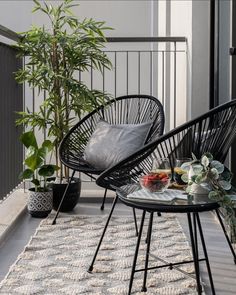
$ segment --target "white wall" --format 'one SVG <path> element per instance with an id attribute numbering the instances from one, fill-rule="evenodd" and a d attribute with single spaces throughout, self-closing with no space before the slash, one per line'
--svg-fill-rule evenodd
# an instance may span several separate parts
<path id="1" fill-rule="evenodd" d="M 219 100 L 220 104 L 230 100 L 231 96 L 231 61 L 232 57 L 229 54 L 229 49 L 231 46 L 231 16 L 232 10 L 231 12 L 232 6 L 231 8 L 232 2 L 230 1 L 219 1 L 220 9 L 219 32 L 219 41 L 220 45 L 219 50 Z"/>
<path id="2" fill-rule="evenodd" d="M 194 117 L 206 112 L 209 108 L 209 46 L 209 42 L 210 38 L 209 31 L 210 1 L 194 0 L 196 1 L 192 1 L 192 53 L 192 83 L 191 116 Z"/>
<path id="3" fill-rule="evenodd" d="M 24 31 L 28 29 L 32 22 L 32 17 L 31 13 L 33 5 L 33 1 L 28 1 L 16 0 L 14 1 L 0 1 L 0 24 L 16 32 L 20 32 Z"/>
<path id="4" fill-rule="evenodd" d="M 177 81 L 177 90 L 178 98 L 177 105 L 179 113 L 177 120 L 178 124 L 192 117 L 194 117 L 204 112 L 208 109 L 209 92 L 209 7 L 209 1 L 196 0 L 192 1 L 181 0 L 175 1 L 138 1 L 140 0 L 108 1 L 89 0 L 85 1 L 75 1 L 81 4 L 75 13 L 80 17 L 92 17 L 98 20 L 105 20 L 107 25 L 116 29 L 108 32 L 106 36 L 183 36 L 187 37 L 188 41 L 187 69 L 180 69 L 181 74 Z M 0 1 L 0 23 L 5 26 L 17 32 L 27 30 L 31 23 L 40 24 L 48 22 L 41 15 L 37 14 L 31 14 L 33 2 L 26 0 L 20 0 L 16 1 Z M 173 92 L 168 85 L 172 80 L 171 74 L 172 70 L 171 57 L 169 57 L 169 71 L 166 71 L 166 81 L 165 89 L 167 102 L 165 106 L 166 113 L 171 116 L 173 101 Z M 155 89 L 154 94 L 161 98 L 161 88 Z M 188 76 L 188 84 L 187 89 L 184 89 L 184 82 Z M 180 59 L 182 63 L 186 63 L 186 57 L 184 54 Z M 54 4 L 61 1 L 50 1 Z"/>
<path id="5" fill-rule="evenodd" d="M 184 50 L 176 54 L 177 60 L 176 66 L 177 70 L 176 83 L 176 89 L 177 125 L 185 122 L 190 116 L 188 108 L 190 101 L 191 93 L 189 92 L 191 88 L 191 46 L 191 42 L 192 34 L 191 36 L 192 26 L 191 22 L 192 16 L 192 2 L 179 0 L 180 1 L 161 1 L 155 2 L 154 19 L 154 35 L 159 36 L 167 36 L 177 37 L 181 36 L 187 38 L 187 44 L 177 44 L 177 50 Z M 165 108 L 165 112 L 168 117 L 170 117 L 170 122 L 167 122 L 166 127 L 167 130 L 174 127 L 173 117 L 174 107 L 174 75 L 173 77 L 174 69 L 174 61 L 173 52 L 166 57 L 165 90 L 166 99 Z M 174 51 L 173 45 L 167 45 L 166 50 Z M 189 81 L 186 82 L 187 76 Z"/>

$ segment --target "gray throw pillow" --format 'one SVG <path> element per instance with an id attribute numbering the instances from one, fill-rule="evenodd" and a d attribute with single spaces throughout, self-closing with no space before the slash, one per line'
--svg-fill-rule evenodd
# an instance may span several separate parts
<path id="1" fill-rule="evenodd" d="M 120 161 L 124 159 L 136 151 L 144 145 L 152 125 L 152 122 L 143 123 L 139 124 L 124 124 L 112 125 L 102 120 L 98 122 L 98 123 L 94 131 L 85 148 L 84 153 L 84 159 L 91 165 L 98 169 L 104 170 L 114 165 Z"/>

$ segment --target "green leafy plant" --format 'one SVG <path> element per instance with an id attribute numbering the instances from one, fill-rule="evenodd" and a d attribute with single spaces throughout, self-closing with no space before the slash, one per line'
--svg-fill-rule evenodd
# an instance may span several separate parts
<path id="1" fill-rule="evenodd" d="M 76 118 L 81 118 L 85 112 L 89 112 L 98 106 L 105 103 L 109 98 L 103 91 L 95 90 L 90 90 L 81 79 L 81 73 L 93 70 L 97 70 L 101 73 L 105 68 L 110 69 L 112 65 L 105 53 L 103 51 L 105 39 L 104 32 L 110 28 L 106 27 L 104 22 L 91 19 L 86 19 L 80 20 L 73 15 L 72 8 L 78 4 L 73 4 L 73 0 L 66 0 L 57 6 L 53 6 L 47 2 L 41 3 L 36 0 L 34 0 L 35 6 L 33 12 L 40 12 L 47 16 L 50 24 L 48 29 L 44 25 L 40 27 L 33 26 L 29 31 L 22 33 L 20 40 L 16 46 L 19 52 L 19 56 L 27 56 L 27 62 L 25 67 L 16 73 L 16 80 L 20 83 L 27 82 L 31 88 L 37 90 L 38 94 L 44 95 L 44 101 L 39 108 L 39 111 L 35 112 L 28 109 L 24 112 L 20 112 L 17 124 L 21 124 L 42 130 L 46 130 L 48 136 L 53 142 L 56 161 L 56 165 L 60 165 L 60 178 L 69 177 L 68 169 L 60 163 L 58 151 L 60 142 L 73 124 Z"/>
<path id="2" fill-rule="evenodd" d="M 26 156 L 23 164 L 27 167 L 20 175 L 20 179 L 30 179 L 34 185 L 35 191 L 42 191 L 44 192 L 48 190 L 47 182 L 47 178 L 53 176 L 54 174 L 59 168 L 58 166 L 50 164 L 45 164 L 47 155 L 52 152 L 53 148 L 53 143 L 49 140 L 45 140 L 39 148 L 34 132 L 30 131 L 21 135 L 20 139 L 23 144 L 26 148 Z"/>
<path id="3" fill-rule="evenodd" d="M 214 160 L 212 154 L 204 153 L 199 161 L 193 154 L 193 161 L 185 163 L 181 166 L 182 169 L 188 171 L 192 170 L 191 177 L 186 173 L 182 175 L 182 180 L 188 184 L 186 190 L 187 192 L 191 194 L 191 189 L 193 184 L 199 185 L 207 189 L 208 193 L 208 198 L 219 203 L 220 206 L 225 209 L 227 221 L 233 231 L 234 235 L 236 232 L 236 224 L 235 209 L 234 211 L 235 204 L 231 197 L 232 193 L 232 186 L 231 184 L 232 174 L 221 162 Z"/>

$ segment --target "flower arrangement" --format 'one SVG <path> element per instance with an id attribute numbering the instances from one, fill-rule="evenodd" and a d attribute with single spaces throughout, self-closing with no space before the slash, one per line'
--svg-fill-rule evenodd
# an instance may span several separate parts
<path id="1" fill-rule="evenodd" d="M 235 204 L 231 197 L 232 193 L 232 186 L 231 184 L 232 174 L 220 161 L 214 160 L 212 154 L 208 153 L 202 154 L 201 160 L 197 159 L 195 155 L 192 155 L 193 161 L 185 163 L 180 168 L 189 172 L 182 175 L 182 179 L 187 185 L 186 190 L 191 196 L 192 190 L 194 185 L 198 185 L 203 188 L 208 194 L 208 199 L 218 202 L 221 207 L 225 209 L 226 215 L 226 221 L 230 227 L 234 237 L 236 237 L 236 224 L 235 209 L 234 211 Z"/>

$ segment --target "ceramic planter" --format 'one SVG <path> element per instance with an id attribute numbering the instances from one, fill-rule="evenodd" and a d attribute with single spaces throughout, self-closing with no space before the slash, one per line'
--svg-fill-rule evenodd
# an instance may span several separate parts
<path id="1" fill-rule="evenodd" d="M 29 194 L 27 206 L 28 210 L 32 217 L 38 217 L 40 218 L 47 217 L 49 213 L 50 213 L 52 209 L 53 199 L 53 193 L 51 189 L 49 191 L 45 192 L 36 192 L 34 188 L 30 188 L 32 189 L 29 189 Z"/>
<path id="2" fill-rule="evenodd" d="M 208 195 L 210 191 L 208 183 L 203 183 L 199 184 L 193 183 L 191 186 L 189 194 L 193 196 L 195 200 L 201 202 L 201 201 L 206 202 L 204 201 L 209 201 Z M 188 178 L 191 179 L 191 178 L 194 174 L 192 167 L 191 166 L 188 174 Z"/>
<path id="3" fill-rule="evenodd" d="M 78 178 L 73 178 L 73 180 L 70 185 L 67 191 L 67 193 L 60 209 L 61 212 L 67 212 L 72 211 L 77 204 L 80 196 L 81 188 L 81 180 Z M 56 184 L 52 184 L 53 196 L 53 209 L 57 210 L 59 206 L 60 202 L 62 198 L 67 185 L 68 184 L 62 184 L 54 183 Z"/>

